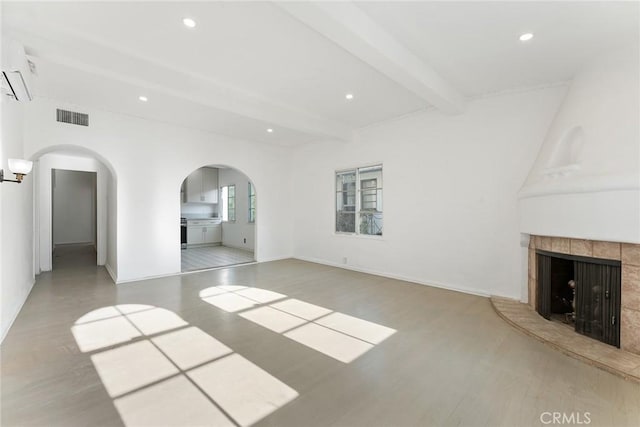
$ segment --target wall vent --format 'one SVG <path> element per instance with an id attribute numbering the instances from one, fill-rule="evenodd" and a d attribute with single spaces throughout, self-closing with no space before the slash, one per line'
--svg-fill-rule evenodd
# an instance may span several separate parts
<path id="1" fill-rule="evenodd" d="M 88 114 L 59 109 L 56 110 L 57 116 L 57 121 L 59 122 L 72 124 L 76 125 L 87 126 L 89 125 L 89 118 Z"/>

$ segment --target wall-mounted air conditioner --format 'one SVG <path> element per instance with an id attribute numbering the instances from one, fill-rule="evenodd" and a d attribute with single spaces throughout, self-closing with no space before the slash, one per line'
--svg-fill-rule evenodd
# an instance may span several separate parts
<path id="1" fill-rule="evenodd" d="M 16 42 L 12 41 L 2 44 L 2 86 L 7 95 L 12 97 L 18 101 L 31 101 L 33 97 L 30 89 L 31 77 L 30 67 L 23 46 Z"/>

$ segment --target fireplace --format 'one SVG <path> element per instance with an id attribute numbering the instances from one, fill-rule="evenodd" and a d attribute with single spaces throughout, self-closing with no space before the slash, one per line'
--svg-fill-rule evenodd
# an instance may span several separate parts
<path id="1" fill-rule="evenodd" d="M 640 355 L 640 245 L 636 244 L 555 237 L 537 236 L 532 235 L 529 241 L 528 272 L 529 305 L 544 317 L 563 322 L 577 332 L 608 343 L 627 351 Z M 570 280 L 575 280 L 575 320 L 572 316 L 573 310 L 573 290 L 567 285 Z"/>
<path id="2" fill-rule="evenodd" d="M 537 276 L 537 298 L 536 311 L 545 318 L 563 322 L 574 327 L 576 332 L 620 348 L 620 321 L 621 261 L 579 256 L 536 250 Z"/>

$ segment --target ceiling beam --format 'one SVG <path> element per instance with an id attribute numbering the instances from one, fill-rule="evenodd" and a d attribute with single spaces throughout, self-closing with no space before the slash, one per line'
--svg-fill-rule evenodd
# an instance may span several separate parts
<path id="1" fill-rule="evenodd" d="M 447 113 L 459 113 L 464 110 L 465 98 L 426 63 L 420 59 L 381 27 L 368 15 L 353 2 L 318 2 L 276 2 L 278 6 L 291 15 L 337 44 L 388 77 L 416 94 L 433 106 Z"/>

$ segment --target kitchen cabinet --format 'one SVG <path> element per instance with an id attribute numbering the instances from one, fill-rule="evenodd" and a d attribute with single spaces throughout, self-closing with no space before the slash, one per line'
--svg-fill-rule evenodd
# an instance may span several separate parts
<path id="1" fill-rule="evenodd" d="M 188 176 L 185 182 L 184 203 L 201 203 L 218 204 L 218 169 L 205 167 L 198 169 Z"/>
<path id="2" fill-rule="evenodd" d="M 219 220 L 214 219 L 210 220 L 188 220 L 187 225 L 187 246 L 209 244 L 220 244 L 222 241 L 222 226 Z"/>
<path id="3" fill-rule="evenodd" d="M 204 238 L 203 227 L 187 227 L 187 245 L 198 244 L 203 244 L 204 242 Z"/>
<path id="4" fill-rule="evenodd" d="M 222 243 L 222 228 L 221 224 L 205 227 L 204 232 L 204 243 Z"/>

